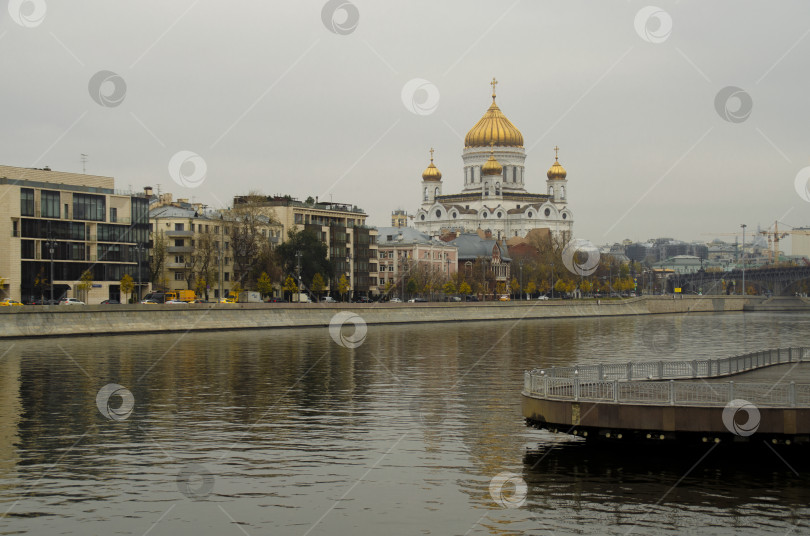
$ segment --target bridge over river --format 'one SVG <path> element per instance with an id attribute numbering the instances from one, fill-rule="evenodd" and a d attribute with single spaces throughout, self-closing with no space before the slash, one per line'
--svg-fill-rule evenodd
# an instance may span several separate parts
<path id="1" fill-rule="evenodd" d="M 524 375 L 523 414 L 528 425 L 585 437 L 590 440 L 633 441 L 657 441 L 674 440 L 706 442 L 765 440 L 775 444 L 810 443 L 810 347 L 796 347 L 761 351 L 727 358 L 684 361 L 637 362 L 528 370 Z"/>
<path id="2" fill-rule="evenodd" d="M 745 284 L 747 288 L 753 287 L 757 294 L 789 295 L 804 294 L 810 292 L 810 266 L 796 266 L 794 267 L 770 267 L 745 270 Z M 734 294 L 741 294 L 743 274 L 743 270 L 734 270 L 727 272 L 712 272 L 700 271 L 690 274 L 672 274 L 667 281 L 667 291 L 672 293 L 676 287 L 682 288 L 683 292 L 709 294 L 723 294 L 727 292 Z"/>

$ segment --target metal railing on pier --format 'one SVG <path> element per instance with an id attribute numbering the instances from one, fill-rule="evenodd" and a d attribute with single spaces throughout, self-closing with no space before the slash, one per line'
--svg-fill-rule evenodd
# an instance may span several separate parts
<path id="1" fill-rule="evenodd" d="M 718 382 L 691 382 L 674 380 L 717 378 L 778 364 L 810 362 L 810 347 L 795 347 L 760 351 L 726 358 L 684 361 L 658 361 L 592 365 L 531 370 L 524 373 L 524 395 L 532 397 L 559 400 L 585 401 L 629 404 L 722 406 L 735 399 L 743 399 L 756 405 L 789 407 L 810 406 L 810 384 L 797 384 L 793 382 L 752 383 Z"/>

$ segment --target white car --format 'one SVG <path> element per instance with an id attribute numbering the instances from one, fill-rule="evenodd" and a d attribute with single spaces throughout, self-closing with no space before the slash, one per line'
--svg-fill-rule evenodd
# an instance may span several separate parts
<path id="1" fill-rule="evenodd" d="M 536 299 L 541 300 L 547 300 L 550 298 L 546 295 L 541 295 Z"/>
<path id="2" fill-rule="evenodd" d="M 59 305 L 85 305 L 85 302 L 79 300 L 75 298 L 63 298 L 59 301 Z"/>
<path id="3" fill-rule="evenodd" d="M 325 303 L 337 303 L 337 302 L 334 298 L 330 296 L 325 296 L 322 301 Z"/>
<path id="4" fill-rule="evenodd" d="M 402 303 L 402 301 L 400 298 L 394 297 L 390 299 L 390 303 Z"/>
<path id="5" fill-rule="evenodd" d="M 167 304 L 187 304 L 187 302 L 179 300 L 168 300 L 164 303 Z"/>

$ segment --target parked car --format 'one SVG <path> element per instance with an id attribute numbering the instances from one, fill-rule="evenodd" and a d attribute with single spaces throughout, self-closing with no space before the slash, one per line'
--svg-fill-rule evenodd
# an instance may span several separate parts
<path id="1" fill-rule="evenodd" d="M 231 304 L 235 304 L 236 302 L 234 299 L 230 298 L 220 298 L 218 303 L 224 303 Z"/>
<path id="2" fill-rule="evenodd" d="M 479 300 L 477 296 L 473 295 L 467 295 L 464 297 L 464 301 L 469 302 L 478 302 Z"/>
<path id="3" fill-rule="evenodd" d="M 145 299 L 141 301 L 140 304 L 159 304 L 159 302 L 155 300 L 151 299 Z"/>
<path id="4" fill-rule="evenodd" d="M 85 305 L 85 302 L 81 301 L 76 298 L 62 298 L 59 303 L 59 305 Z"/>
<path id="5" fill-rule="evenodd" d="M 325 303 L 337 303 L 337 301 L 331 296 L 325 296 L 322 301 Z"/>
<path id="6" fill-rule="evenodd" d="M 58 305 L 59 301 L 60 300 L 40 299 L 34 299 L 29 302 L 29 305 Z"/>
<path id="7" fill-rule="evenodd" d="M 278 297 L 271 297 L 267 299 L 267 303 L 283 303 L 284 301 L 282 298 Z"/>
<path id="8" fill-rule="evenodd" d="M 451 296 L 448 301 L 453 302 L 461 302 L 462 300 L 462 298 L 458 296 Z"/>
<path id="9" fill-rule="evenodd" d="M 394 297 L 390 299 L 390 303 L 402 303 L 402 301 L 400 298 Z"/>
<path id="10" fill-rule="evenodd" d="M 365 296 L 360 296 L 354 300 L 354 303 L 371 303 L 372 301 L 369 297 Z"/>
<path id="11" fill-rule="evenodd" d="M 536 299 L 541 300 L 549 300 L 549 296 L 545 295 L 541 295 Z"/>
<path id="12" fill-rule="evenodd" d="M 414 298 L 412 298 L 408 300 L 408 303 L 424 303 L 428 302 L 428 300 L 424 298 L 418 297 Z"/>
<path id="13" fill-rule="evenodd" d="M 12 299 L 6 299 L 1 301 L 0 302 L 0 306 L 20 306 L 24 305 L 20 302 Z"/>
<path id="14" fill-rule="evenodd" d="M 117 300 L 112 299 L 102 300 L 101 304 L 119 304 L 121 303 Z"/>
<path id="15" fill-rule="evenodd" d="M 182 300 L 168 300 L 164 303 L 167 304 L 173 305 L 182 304 L 186 304 L 190 303 Z"/>
<path id="16" fill-rule="evenodd" d="M 509 295 L 502 295 L 499 297 L 499 301 L 510 301 L 511 299 Z"/>

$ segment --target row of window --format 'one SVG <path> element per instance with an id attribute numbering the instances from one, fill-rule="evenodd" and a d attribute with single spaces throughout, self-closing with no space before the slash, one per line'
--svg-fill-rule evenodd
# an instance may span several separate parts
<path id="1" fill-rule="evenodd" d="M 106 196 L 100 195 L 73 193 L 73 211 L 72 220 L 106 221 Z M 61 195 L 60 191 L 40 190 L 40 217 L 58 219 L 68 217 L 68 204 L 61 205 Z M 132 223 L 146 224 L 148 220 L 148 202 L 147 198 L 131 197 L 131 203 Z M 26 188 L 21 188 L 20 195 L 20 204 L 21 216 L 35 217 L 35 210 L 34 189 Z M 111 207 L 109 213 L 109 220 L 113 223 L 117 221 L 117 208 Z"/>
<path id="2" fill-rule="evenodd" d="M 524 167 L 520 167 L 520 181 L 518 181 L 518 166 L 503 166 L 502 176 L 505 182 L 510 182 L 509 178 L 511 177 L 511 182 L 515 183 L 524 181 L 523 180 Z M 473 183 L 475 180 L 476 174 L 479 180 L 481 179 L 481 166 L 472 166 L 465 169 L 465 182 Z"/>
<path id="3" fill-rule="evenodd" d="M 94 281 L 119 281 L 125 274 L 129 274 L 136 281 L 146 281 L 149 276 L 147 267 L 143 266 L 139 275 L 136 265 L 132 265 L 105 263 L 53 262 L 54 281 L 78 281 L 86 270 L 90 270 Z M 22 279 L 21 283 L 23 287 L 32 287 L 38 274 L 43 274 L 49 281 L 51 272 L 50 261 L 22 261 Z"/>
<path id="4" fill-rule="evenodd" d="M 212 226 L 208 224 L 196 224 L 196 232 L 200 234 L 209 234 L 211 227 L 213 227 L 213 234 L 220 234 L 220 225 Z M 281 231 L 270 229 L 268 233 L 268 229 L 262 228 L 260 231 L 262 237 L 281 237 Z M 184 223 L 174 223 L 174 231 L 186 231 Z M 189 224 L 190 231 L 194 232 L 195 228 L 195 224 Z M 150 224 L 150 231 L 152 228 Z"/>
<path id="5" fill-rule="evenodd" d="M 175 272 L 174 276 L 174 280 L 177 281 L 185 281 L 186 279 L 187 274 L 184 272 Z M 223 281 L 227 282 L 230 281 L 230 272 L 223 272 Z"/>

